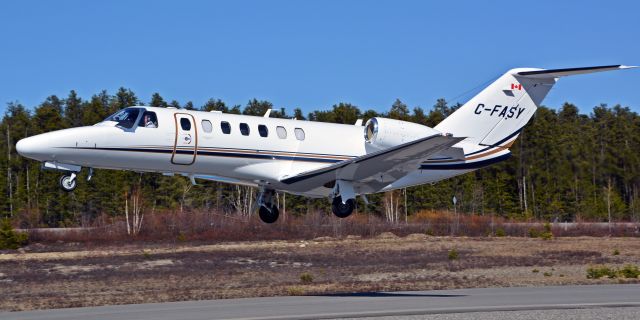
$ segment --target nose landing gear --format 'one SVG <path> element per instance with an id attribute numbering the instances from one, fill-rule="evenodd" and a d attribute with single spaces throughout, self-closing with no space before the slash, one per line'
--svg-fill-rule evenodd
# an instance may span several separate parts
<path id="1" fill-rule="evenodd" d="M 77 182 L 76 177 L 77 177 L 76 173 L 72 172 L 71 173 L 67 173 L 61 176 L 59 180 L 59 184 L 62 189 L 67 192 L 70 192 L 74 190 L 77 186 Z"/>
<path id="2" fill-rule="evenodd" d="M 43 168 L 48 169 L 56 169 L 64 172 L 62 176 L 59 179 L 59 185 L 64 192 L 70 192 L 74 190 L 77 186 L 77 175 L 82 168 L 78 166 L 66 165 L 65 164 L 63 168 L 60 164 L 47 165 L 46 162 Z M 85 181 L 90 181 L 94 173 L 93 168 L 89 167 L 88 174 Z"/>

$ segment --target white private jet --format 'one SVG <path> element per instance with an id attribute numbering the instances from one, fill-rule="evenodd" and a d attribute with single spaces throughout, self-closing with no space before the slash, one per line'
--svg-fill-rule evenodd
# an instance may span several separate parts
<path id="1" fill-rule="evenodd" d="M 469 172 L 506 159 L 510 156 L 509 148 L 559 77 L 596 72 L 632 68 L 622 65 L 547 70 L 528 68 L 510 70 L 433 128 L 414 123 L 377 117 L 368 120 L 363 128 L 361 119 L 351 125 L 269 118 L 269 111 L 262 117 L 144 106 L 134 106 L 123 109 L 95 125 L 49 132 L 20 140 L 15 147 L 20 155 L 43 162 L 43 168 L 65 171 L 60 180 L 60 185 L 66 192 L 76 189 L 76 174 L 84 167 L 89 168 L 89 180 L 94 168 L 157 172 L 169 175 L 179 174 L 189 177 L 194 184 L 200 179 L 259 187 L 259 216 L 266 224 L 277 221 L 279 211 L 273 199 L 275 190 L 312 197 L 327 197 L 332 199 L 332 210 L 337 217 L 348 217 L 354 209 L 356 196 L 392 190 L 434 182 Z"/>

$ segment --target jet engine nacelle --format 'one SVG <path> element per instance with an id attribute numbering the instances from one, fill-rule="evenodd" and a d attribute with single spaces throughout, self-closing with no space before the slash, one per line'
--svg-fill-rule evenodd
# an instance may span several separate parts
<path id="1" fill-rule="evenodd" d="M 368 120 L 365 125 L 364 136 L 365 140 L 370 147 L 380 150 L 388 148 L 428 136 L 440 133 L 439 131 L 426 126 L 410 122 L 385 118 L 376 117 Z"/>

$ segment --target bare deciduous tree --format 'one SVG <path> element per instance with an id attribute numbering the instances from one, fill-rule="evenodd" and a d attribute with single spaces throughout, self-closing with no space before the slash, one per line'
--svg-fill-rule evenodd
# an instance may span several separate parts
<path id="1" fill-rule="evenodd" d="M 236 185 L 235 188 L 235 193 L 232 194 L 231 202 L 237 214 L 243 217 L 250 217 L 254 203 L 254 188 L 252 187 Z"/>
<path id="2" fill-rule="evenodd" d="M 385 193 L 383 203 L 384 203 L 385 215 L 387 221 L 395 223 L 399 222 L 399 209 L 401 197 L 399 196 L 398 191 L 390 191 Z"/>
<path id="3" fill-rule="evenodd" d="M 13 217 L 13 190 L 12 181 L 11 158 L 11 147 L 9 125 L 7 125 L 6 130 L 7 153 L 8 162 L 7 167 L 7 179 L 8 183 L 9 203 L 9 209 L 10 207 L 9 215 Z"/>
<path id="4" fill-rule="evenodd" d="M 125 215 L 128 235 L 136 235 L 141 231 L 144 214 L 142 210 L 143 204 L 141 193 L 141 174 L 137 185 L 131 193 L 127 192 L 125 194 Z M 131 199 L 131 218 L 130 220 L 129 207 L 129 199 Z"/>

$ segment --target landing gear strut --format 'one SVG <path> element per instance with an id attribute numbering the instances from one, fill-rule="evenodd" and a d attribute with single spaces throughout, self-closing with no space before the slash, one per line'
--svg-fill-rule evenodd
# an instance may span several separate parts
<path id="1" fill-rule="evenodd" d="M 71 173 L 67 173 L 61 176 L 59 180 L 59 184 L 62 189 L 67 192 L 71 192 L 72 191 L 77 187 L 76 174 L 77 173 L 72 172 Z"/>
<path id="2" fill-rule="evenodd" d="M 259 210 L 258 211 L 260 219 L 264 222 L 270 224 L 276 222 L 278 218 L 279 214 L 279 210 L 277 206 L 273 201 L 273 197 L 276 192 L 272 189 L 261 189 L 258 198 L 257 202 L 259 206 Z"/>

